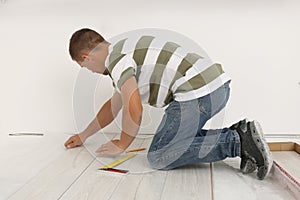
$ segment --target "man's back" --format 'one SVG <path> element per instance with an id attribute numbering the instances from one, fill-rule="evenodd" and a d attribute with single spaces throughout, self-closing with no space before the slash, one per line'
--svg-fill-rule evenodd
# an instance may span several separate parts
<path id="1" fill-rule="evenodd" d="M 130 77 L 134 75 L 137 79 L 141 98 L 143 103 L 148 103 L 153 106 L 162 107 L 168 104 L 174 99 L 180 101 L 195 99 L 210 93 L 231 79 L 224 73 L 220 64 L 214 64 L 204 51 L 196 43 L 173 32 L 164 30 L 148 29 L 129 32 L 108 40 L 111 44 L 109 50 L 109 54 L 106 61 L 106 66 L 111 75 L 117 90 L 120 90 L 122 84 Z"/>

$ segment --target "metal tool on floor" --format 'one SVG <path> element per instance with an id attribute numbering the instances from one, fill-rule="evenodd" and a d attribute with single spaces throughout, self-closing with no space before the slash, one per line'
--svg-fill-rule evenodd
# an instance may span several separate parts
<path id="1" fill-rule="evenodd" d="M 37 133 L 25 132 L 21 132 L 17 133 L 10 133 L 9 136 L 42 136 L 45 134 L 41 133 Z"/>

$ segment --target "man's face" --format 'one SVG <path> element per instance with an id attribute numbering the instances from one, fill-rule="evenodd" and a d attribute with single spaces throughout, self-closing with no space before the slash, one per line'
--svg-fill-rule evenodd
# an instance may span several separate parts
<path id="1" fill-rule="evenodd" d="M 77 62 L 81 67 L 85 67 L 91 71 L 95 73 L 98 73 L 103 74 L 105 71 L 105 61 L 108 54 L 108 49 L 109 43 L 103 42 L 104 43 L 100 43 L 96 48 L 95 47 L 92 51 L 84 53 L 82 56 L 83 61 L 77 61 Z"/>

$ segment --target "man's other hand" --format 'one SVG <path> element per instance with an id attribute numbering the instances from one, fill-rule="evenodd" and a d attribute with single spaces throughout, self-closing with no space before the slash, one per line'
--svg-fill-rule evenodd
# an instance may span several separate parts
<path id="1" fill-rule="evenodd" d="M 84 138 L 79 135 L 81 134 L 77 134 L 71 137 L 65 142 L 64 146 L 68 149 L 80 146 L 84 143 L 85 139 Z"/>
<path id="2" fill-rule="evenodd" d="M 97 153 L 102 156 L 115 156 L 120 154 L 126 150 L 122 146 L 120 142 L 120 140 L 112 140 L 107 143 L 102 145 L 97 151 L 96 149 L 96 153 Z"/>

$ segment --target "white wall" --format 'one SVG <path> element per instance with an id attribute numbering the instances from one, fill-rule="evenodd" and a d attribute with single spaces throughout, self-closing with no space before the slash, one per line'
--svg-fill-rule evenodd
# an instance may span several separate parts
<path id="1" fill-rule="evenodd" d="M 225 125 L 244 117 L 260 120 L 266 133 L 300 133 L 300 125 L 298 117 L 300 112 L 300 72 L 298 55 L 300 51 L 300 2 L 296 0 L 230 0 L 224 1 L 220 0 L 206 1 L 194 0 L 190 1 L 160 0 L 144 1 L 140 0 L 122 1 L 112 0 L 108 1 L 90 0 L 83 1 L 75 0 L 62 1 L 54 0 L 30 0 L 24 1 L 16 0 L 1 1 L 0 3 L 0 53 L 1 57 L 0 88 L 1 92 L 0 105 L 0 132 L 4 133 L 18 131 L 75 132 L 77 128 L 81 130 L 89 121 L 92 116 L 85 116 L 79 125 L 74 123 L 72 104 L 73 91 L 80 68 L 70 58 L 68 54 L 68 41 L 72 33 L 80 28 L 87 27 L 99 31 L 105 38 L 109 38 L 120 33 L 134 29 L 150 27 L 164 28 L 179 32 L 189 37 L 200 44 L 214 60 L 220 62 L 233 79 L 230 102 L 226 110 Z M 85 73 L 86 77 L 99 83 L 95 93 L 95 109 L 97 110 L 112 93 L 110 80 L 85 71 L 80 73 Z M 143 127 L 143 132 L 153 132 L 163 112 L 156 109 L 145 110 L 152 116 L 146 115 Z M 112 126 L 107 129 L 113 131 L 118 129 Z M 110 89 L 102 89 L 104 84 Z"/>

